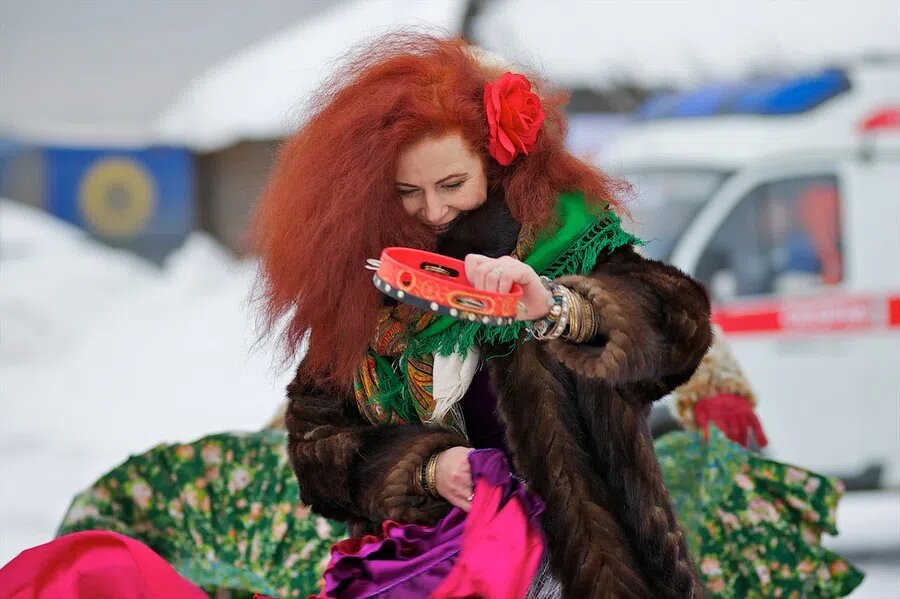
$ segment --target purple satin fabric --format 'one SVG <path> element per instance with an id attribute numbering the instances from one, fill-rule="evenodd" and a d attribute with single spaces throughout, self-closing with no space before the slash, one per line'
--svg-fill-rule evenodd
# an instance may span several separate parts
<path id="1" fill-rule="evenodd" d="M 349 554 L 333 549 L 331 561 L 324 575 L 326 596 L 342 599 L 377 597 L 387 599 L 403 599 L 426 597 L 438 587 L 451 570 L 460 552 L 467 514 L 458 508 L 454 509 L 433 527 L 411 524 L 388 527 L 388 536 L 362 544 L 358 552 Z M 503 505 L 513 497 L 520 501 L 531 523 L 539 528 L 538 518 L 543 510 L 543 504 L 539 498 L 527 490 L 510 472 L 509 462 L 501 451 L 493 449 L 473 451 L 469 457 L 474 481 L 484 478 L 493 485 L 503 488 Z"/>

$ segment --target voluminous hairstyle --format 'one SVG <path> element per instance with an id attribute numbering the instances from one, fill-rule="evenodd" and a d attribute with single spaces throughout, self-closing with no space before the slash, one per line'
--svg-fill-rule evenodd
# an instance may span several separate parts
<path id="1" fill-rule="evenodd" d="M 555 202 L 561 191 L 582 190 L 591 201 L 616 203 L 615 183 L 593 167 L 569 154 L 564 147 L 565 122 L 561 110 L 568 96 L 549 93 L 540 78 L 526 73 L 541 98 L 546 117 L 534 149 L 503 168 L 488 153 L 489 128 L 483 101 L 484 86 L 504 73 L 501 67 L 479 62 L 479 54 L 463 41 L 418 33 L 394 33 L 370 43 L 350 55 L 343 67 L 313 96 L 305 113 L 305 122 L 281 147 L 267 185 L 260 198 L 250 236 L 252 248 L 262 261 L 258 293 L 265 307 L 267 330 L 271 332 L 279 322 L 287 322 L 282 332 L 288 360 L 293 357 L 309 332 L 308 350 L 299 369 L 315 383 L 346 388 L 373 335 L 382 299 L 364 265 L 366 258 L 377 258 L 384 247 L 399 246 L 434 249 L 435 238 L 428 228 L 406 214 L 394 186 L 398 155 L 408 146 L 425 138 L 459 133 L 483 159 L 491 190 L 502 192 L 513 216 L 525 226 L 542 226 L 552 218 Z"/>

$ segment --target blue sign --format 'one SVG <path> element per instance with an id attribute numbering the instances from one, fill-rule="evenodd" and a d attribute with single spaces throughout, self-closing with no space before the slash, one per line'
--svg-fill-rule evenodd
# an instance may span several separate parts
<path id="1" fill-rule="evenodd" d="M 45 152 L 45 205 L 47 210 L 56 216 L 86 229 L 98 237 L 114 244 L 132 248 L 150 257 L 160 257 L 181 243 L 186 235 L 194 228 L 195 214 L 194 206 L 193 161 L 188 150 L 175 148 L 157 148 L 132 150 L 98 149 L 47 148 Z"/>

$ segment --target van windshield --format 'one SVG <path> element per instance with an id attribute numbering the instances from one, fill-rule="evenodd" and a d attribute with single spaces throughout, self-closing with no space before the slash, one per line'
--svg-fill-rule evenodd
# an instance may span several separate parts
<path id="1" fill-rule="evenodd" d="M 634 185 L 635 197 L 628 205 L 634 220 L 628 228 L 648 243 L 641 252 L 648 257 L 667 261 L 677 241 L 703 205 L 721 185 L 730 173 L 724 170 L 683 169 L 631 169 L 617 173 Z"/>

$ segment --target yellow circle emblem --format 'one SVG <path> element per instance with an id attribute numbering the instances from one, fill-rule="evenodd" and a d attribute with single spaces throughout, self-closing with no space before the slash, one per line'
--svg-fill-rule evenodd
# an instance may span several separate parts
<path id="1" fill-rule="evenodd" d="M 119 157 L 99 160 L 93 164 L 80 182 L 78 204 L 82 216 L 94 231 L 103 236 L 121 238 L 131 237 L 139 233 L 151 218 L 156 208 L 157 192 L 153 179 L 140 164 L 133 160 Z"/>

